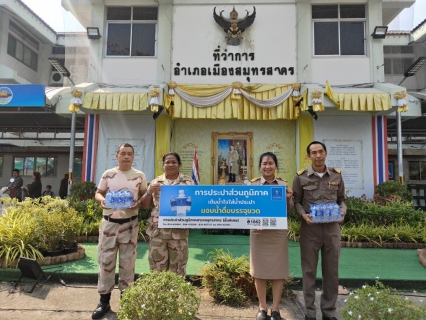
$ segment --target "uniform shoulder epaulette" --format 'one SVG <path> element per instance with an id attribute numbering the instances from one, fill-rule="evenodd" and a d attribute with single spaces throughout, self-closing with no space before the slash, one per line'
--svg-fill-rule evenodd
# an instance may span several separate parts
<path id="1" fill-rule="evenodd" d="M 257 177 L 252 179 L 249 181 L 253 182 L 257 181 L 261 178 L 259 177 Z"/>
<path id="2" fill-rule="evenodd" d="M 286 182 L 288 181 L 280 177 L 276 177 L 276 179 Z"/>
<path id="3" fill-rule="evenodd" d="M 306 170 L 307 169 L 302 169 L 298 171 L 297 174 L 298 175 L 299 175 L 303 174 Z"/>
<path id="4" fill-rule="evenodd" d="M 185 175 L 183 175 L 181 179 L 183 181 L 191 180 L 193 179 L 189 176 Z"/>
<path id="5" fill-rule="evenodd" d="M 336 172 L 336 173 L 341 174 L 341 171 L 339 169 L 335 168 L 332 169 Z"/>

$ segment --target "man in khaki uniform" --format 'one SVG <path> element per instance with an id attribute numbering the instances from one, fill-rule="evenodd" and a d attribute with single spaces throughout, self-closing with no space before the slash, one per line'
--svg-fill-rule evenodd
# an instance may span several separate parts
<path id="1" fill-rule="evenodd" d="M 115 276 L 117 253 L 119 253 L 119 281 L 118 285 L 121 292 L 126 289 L 129 284 L 134 281 L 134 274 L 139 226 L 137 216 L 141 198 L 140 197 L 147 191 L 147 185 L 146 178 L 144 173 L 133 168 L 132 165 L 134 158 L 134 149 L 130 144 L 126 143 L 119 146 L 116 153 L 116 158 L 118 162 L 118 167 L 113 168 L 104 172 L 100 180 L 95 196 L 96 201 L 100 203 L 103 209 L 103 218 L 99 228 L 98 263 L 99 263 L 98 286 L 98 291 L 100 295 L 100 302 L 92 314 L 92 319 L 101 319 L 110 309 L 110 302 L 111 293 L 115 285 Z M 113 191 L 126 190 L 130 190 L 133 195 L 134 203 L 131 207 L 123 209 L 108 208 L 105 202 L 105 197 L 108 190 Z"/>
<path id="2" fill-rule="evenodd" d="M 313 164 L 306 170 L 300 170 L 295 177 L 293 183 L 293 196 L 296 210 L 303 219 L 301 224 L 300 235 L 301 262 L 303 278 L 303 288 L 306 311 L 305 320 L 316 320 L 315 295 L 315 284 L 319 250 L 321 251 L 323 288 L 320 305 L 324 320 L 336 320 L 336 304 L 339 283 L 338 272 L 341 234 L 339 222 L 321 223 L 313 223 L 309 212 L 312 204 L 322 204 L 335 202 L 339 205 L 343 219 L 346 212 L 344 183 L 340 171 L 335 168 L 328 168 L 325 164 L 327 153 L 326 147 L 322 142 L 314 141 L 307 146 L 307 154 Z"/>

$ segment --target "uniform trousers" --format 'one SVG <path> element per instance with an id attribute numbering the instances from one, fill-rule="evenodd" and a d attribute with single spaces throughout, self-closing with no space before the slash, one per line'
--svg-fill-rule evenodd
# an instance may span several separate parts
<path id="1" fill-rule="evenodd" d="M 150 238 L 149 254 L 149 258 L 150 270 L 164 271 L 168 270 L 185 277 L 186 273 L 186 267 L 188 259 L 188 238 L 180 239 L 163 239 L 158 235 Z"/>
<path id="2" fill-rule="evenodd" d="M 339 223 L 328 223 L 309 225 L 303 220 L 301 225 L 300 236 L 301 263 L 303 278 L 303 288 L 306 311 L 306 315 L 313 318 L 316 317 L 315 298 L 315 285 L 319 251 L 321 251 L 322 291 L 320 305 L 323 315 L 327 317 L 336 317 L 336 302 L 338 295 L 339 278 L 338 277 L 338 270 L 341 242 L 341 232 Z"/>
<path id="3" fill-rule="evenodd" d="M 118 284 L 120 291 L 126 289 L 130 283 L 134 281 L 135 264 L 137 249 L 137 241 L 139 229 L 138 218 L 122 224 L 111 222 L 103 219 L 100 226 L 99 231 L 98 260 L 99 265 L 98 284 L 98 292 L 101 294 L 108 294 L 114 289 L 115 283 L 115 276 L 117 253 L 119 254 L 119 282 Z"/>

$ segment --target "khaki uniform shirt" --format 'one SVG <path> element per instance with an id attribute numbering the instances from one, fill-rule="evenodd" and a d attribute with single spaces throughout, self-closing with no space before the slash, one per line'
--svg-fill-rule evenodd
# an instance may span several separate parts
<path id="1" fill-rule="evenodd" d="M 148 226 L 146 232 L 150 237 L 158 236 L 162 239 L 183 239 L 188 237 L 189 231 L 188 229 L 172 228 L 158 228 L 159 207 L 160 199 L 160 192 L 153 192 L 153 199 L 154 207 L 151 212 L 151 216 L 148 220 Z M 194 185 L 194 182 L 191 177 L 181 174 L 180 173 L 176 180 L 168 180 L 164 174 L 161 175 L 151 181 L 151 185 L 152 184 L 158 183 L 162 185 Z"/>
<path id="2" fill-rule="evenodd" d="M 263 176 L 259 177 L 258 177 L 251 180 L 251 184 L 254 185 L 283 185 L 288 186 L 287 181 L 279 177 L 277 177 L 270 183 L 265 180 Z M 292 210 L 294 207 L 293 197 L 289 199 L 286 199 L 287 207 L 287 212 Z"/>
<path id="3" fill-rule="evenodd" d="M 322 178 L 313 170 L 312 165 L 306 170 L 300 170 L 295 177 L 293 183 L 293 196 L 296 210 L 300 215 L 308 213 L 312 204 L 324 204 L 333 202 L 337 202 L 343 215 L 346 214 L 345 193 L 345 189 L 343 180 L 340 171 L 335 168 L 326 168 L 325 172 Z"/>

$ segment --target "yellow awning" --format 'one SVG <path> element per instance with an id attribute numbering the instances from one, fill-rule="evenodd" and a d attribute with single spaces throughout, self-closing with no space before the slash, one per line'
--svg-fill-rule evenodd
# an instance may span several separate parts
<path id="1" fill-rule="evenodd" d="M 364 88 L 363 89 L 357 88 L 341 88 L 336 90 L 332 90 L 328 82 L 326 84 L 325 93 L 329 98 L 336 106 L 339 110 L 344 111 L 375 111 L 375 112 L 388 110 L 392 108 L 391 101 L 391 97 L 389 93 L 383 92 L 377 92 L 377 90 Z M 373 92 L 368 92 L 369 89 Z"/>
<path id="2" fill-rule="evenodd" d="M 148 93 L 146 92 L 143 93 L 139 92 L 95 92 L 89 92 L 84 95 L 83 108 L 101 111 L 142 111 L 148 109 L 149 106 L 148 101 Z"/>

